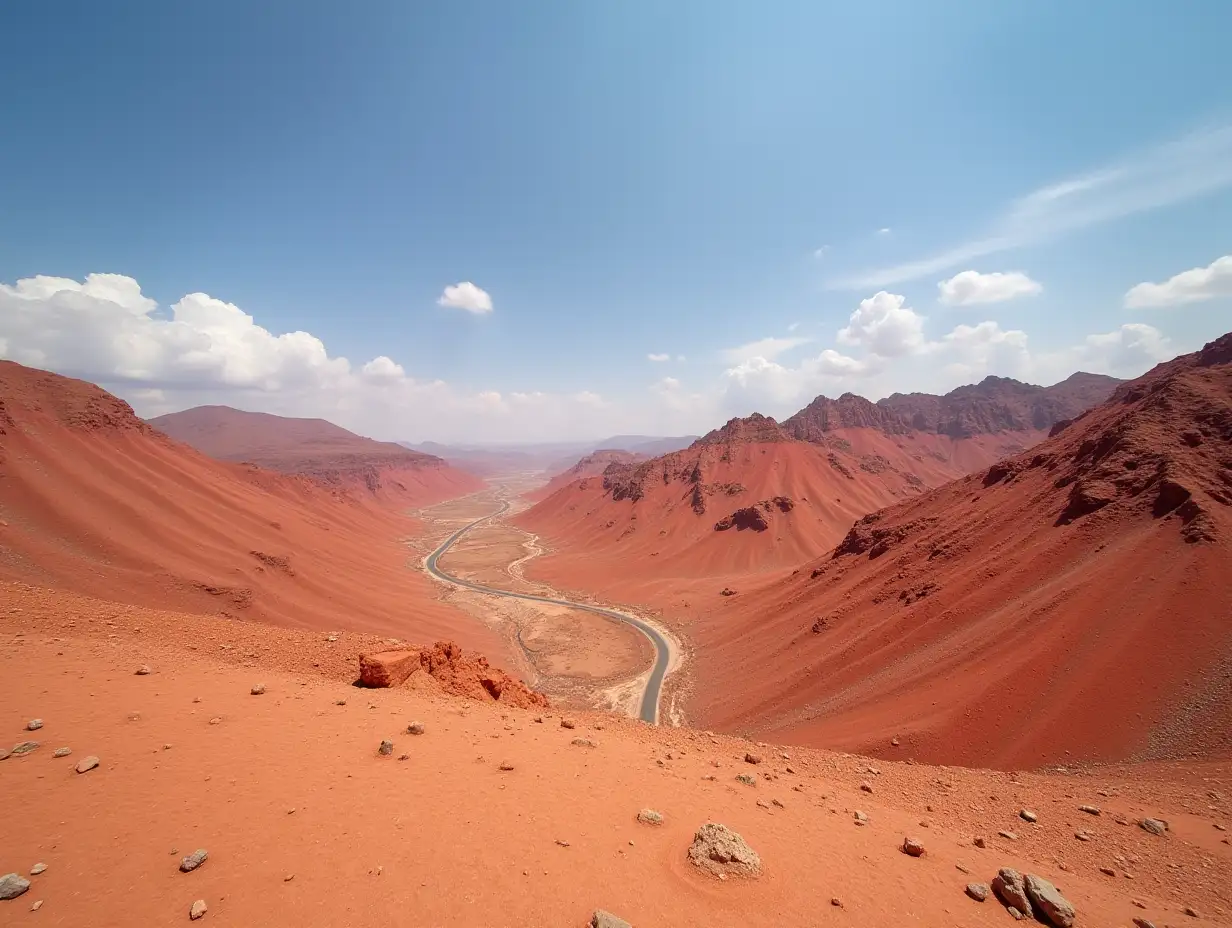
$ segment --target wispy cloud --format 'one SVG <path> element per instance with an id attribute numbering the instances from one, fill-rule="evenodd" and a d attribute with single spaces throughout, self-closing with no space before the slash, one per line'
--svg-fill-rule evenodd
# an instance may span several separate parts
<path id="1" fill-rule="evenodd" d="M 721 352 L 722 357 L 727 363 L 737 364 L 755 357 L 767 360 L 772 360 L 783 353 L 810 341 L 807 337 L 791 336 L 787 337 L 767 337 L 735 348 L 727 349 Z"/>
<path id="2" fill-rule="evenodd" d="M 650 353 L 646 356 L 648 360 L 654 362 L 666 362 L 670 360 L 671 356 L 667 353 Z"/>
<path id="3" fill-rule="evenodd" d="M 831 281 L 831 286 L 840 289 L 871 289 L 938 273 L 981 257 L 1054 238 L 1074 230 L 1182 202 L 1232 185 L 1232 125 L 1198 131 L 1142 151 L 1104 167 L 1039 188 L 1012 202 L 982 235 L 938 252 L 893 266 L 861 272 Z"/>

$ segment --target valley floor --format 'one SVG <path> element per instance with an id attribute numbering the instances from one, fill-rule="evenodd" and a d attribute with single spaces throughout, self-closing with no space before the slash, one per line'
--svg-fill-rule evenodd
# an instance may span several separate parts
<path id="1" fill-rule="evenodd" d="M 0 761 L 0 794 L 5 798 L 0 874 L 47 864 L 23 896 L 0 903 L 0 925 L 160 926 L 187 923 L 192 902 L 205 900 L 208 925 L 584 926 L 598 907 L 639 926 L 1002 926 L 1010 923 L 1004 907 L 964 896 L 967 882 L 988 882 L 1002 865 L 1037 873 L 1056 883 L 1077 908 L 1079 926 L 1129 926 L 1135 916 L 1170 925 L 1232 923 L 1232 818 L 1232 764 L 1208 762 L 1070 769 L 1063 773 L 1020 774 L 876 760 L 816 750 L 786 749 L 686 729 L 655 729 L 623 718 L 577 713 L 575 730 L 561 727 L 560 710 L 521 710 L 442 694 L 430 688 L 354 689 L 355 655 L 381 639 L 266 627 L 207 616 L 165 613 L 7 584 L 0 591 L 0 726 L 7 746 L 33 738 L 41 747 Z M 696 828 L 710 819 L 733 827 L 762 857 L 760 879 L 719 881 L 691 867 L 685 854 Z M 1157 838 L 1133 823 L 1144 816 L 1166 819 L 1171 831 Z M 206 848 L 208 861 L 193 873 L 178 872 L 180 857 Z M 927 852 L 917 860 L 900 851 L 905 835 L 922 840 Z M 663 813 L 662 826 L 639 825 L 636 813 L 647 806 Z M 95 754 L 99 767 L 77 775 L 74 765 Z M 405 734 L 411 720 L 424 722 L 424 735 Z M 392 756 L 377 754 L 382 738 L 394 741 Z M 1024 807 L 1038 814 L 1036 825 L 1018 817 Z M 32 717 L 44 721 L 37 733 L 24 731 Z M 1083 803 L 1101 808 L 1098 817 L 1077 810 Z"/>

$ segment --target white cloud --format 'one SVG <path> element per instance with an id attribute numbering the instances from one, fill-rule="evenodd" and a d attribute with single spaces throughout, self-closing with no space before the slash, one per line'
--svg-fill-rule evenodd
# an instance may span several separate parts
<path id="1" fill-rule="evenodd" d="M 647 355 L 647 360 L 654 362 L 665 362 L 670 361 L 671 357 L 669 353 L 651 353 Z"/>
<path id="2" fill-rule="evenodd" d="M 487 314 L 493 312 L 493 303 L 489 293 L 468 281 L 453 285 L 446 286 L 441 296 L 437 301 L 440 306 L 460 309 L 478 315 Z"/>
<path id="3" fill-rule="evenodd" d="M 826 253 L 830 250 L 830 246 L 826 244 L 817 248 L 813 251 L 812 255 L 815 260 L 819 260 L 823 258 Z"/>
<path id="4" fill-rule="evenodd" d="M 880 290 L 873 296 L 862 301 L 857 309 L 851 314 L 848 325 L 838 332 L 838 341 L 843 344 L 862 347 L 872 353 L 886 358 L 901 357 L 925 350 L 926 344 L 923 332 L 924 318 L 905 305 L 905 297 Z"/>
<path id="5" fill-rule="evenodd" d="M 949 305 L 964 306 L 1001 302 L 1020 296 L 1038 294 L 1043 286 L 1022 272 L 999 272 L 983 273 L 973 270 L 966 270 L 938 283 L 939 297 L 941 302 Z"/>
<path id="6" fill-rule="evenodd" d="M 949 360 L 947 371 L 955 375 L 976 378 L 994 372 L 1001 376 L 1021 377 L 1029 373 L 1031 364 L 1027 334 L 1020 330 L 1002 330 L 996 321 L 986 321 L 974 326 L 959 325 L 942 338 L 941 345 Z"/>
<path id="7" fill-rule="evenodd" d="M 1138 376 L 1154 365 L 1175 355 L 1169 339 L 1157 329 L 1149 325 L 1138 323 L 1124 324 L 1112 332 L 1088 336 L 1076 353 L 1078 367 L 1097 373 L 1107 373 L 1115 376 L 1130 377 Z"/>
<path id="8" fill-rule="evenodd" d="M 772 359 L 800 345 L 807 343 L 810 339 L 803 337 L 791 336 L 787 337 L 768 337 L 733 348 L 722 351 L 720 356 L 729 363 L 737 364 L 742 361 L 756 357 Z"/>
<path id="9" fill-rule="evenodd" d="M 1205 301 L 1218 297 L 1232 296 L 1232 254 L 1217 259 L 1207 266 L 1189 269 L 1174 276 L 1162 283 L 1142 282 L 1131 288 L 1125 295 L 1124 302 L 1125 308 L 1136 309 L 1165 307 Z"/>
<path id="10" fill-rule="evenodd" d="M 982 235 L 947 249 L 899 265 L 872 270 L 833 281 L 832 286 L 844 289 L 877 288 L 938 273 L 983 256 L 1050 239 L 1077 229 L 1182 202 L 1232 185 L 1232 125 L 1203 130 L 1134 154 L 1086 174 L 1073 177 L 1034 190 L 1010 204 Z"/>
<path id="11" fill-rule="evenodd" d="M 799 322 L 793 322 L 787 326 L 788 332 L 793 332 L 797 330 L 800 324 Z"/>
<path id="12" fill-rule="evenodd" d="M 882 227 L 877 230 L 877 234 L 882 236 L 891 234 L 892 230 L 888 227 Z"/>

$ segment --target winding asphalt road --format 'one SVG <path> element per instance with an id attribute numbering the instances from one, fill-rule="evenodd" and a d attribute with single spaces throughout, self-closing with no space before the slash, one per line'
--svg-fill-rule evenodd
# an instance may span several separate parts
<path id="1" fill-rule="evenodd" d="M 563 606 L 588 612 L 632 626 L 649 639 L 655 650 L 655 661 L 643 693 L 638 716 L 644 721 L 654 724 L 658 723 L 659 705 L 662 683 L 667 670 L 670 654 L 668 642 L 654 627 L 634 616 L 610 609 L 567 600 L 514 592 L 489 587 L 459 578 L 445 572 L 438 565 L 439 559 L 462 537 L 474 528 L 503 514 L 510 508 L 506 499 L 497 511 L 474 521 L 456 531 L 428 556 L 426 563 L 427 570 L 436 577 L 465 588 L 490 595 Z"/>

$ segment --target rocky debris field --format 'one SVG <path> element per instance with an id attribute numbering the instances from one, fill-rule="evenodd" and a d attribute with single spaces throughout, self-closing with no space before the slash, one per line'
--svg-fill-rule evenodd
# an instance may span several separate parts
<path id="1" fill-rule="evenodd" d="M 159 925 L 202 919 L 204 925 L 398 923 L 461 926 L 1007 925 L 1015 911 L 1053 927 L 1232 924 L 1232 847 L 1228 843 L 1232 764 L 1212 761 L 1015 773 L 936 767 L 759 743 L 695 730 L 654 729 L 631 720 L 456 697 L 435 686 L 363 690 L 314 669 L 288 670 L 284 664 L 320 645 L 320 634 L 282 632 L 297 649 L 263 651 L 242 662 L 152 632 L 148 614 L 84 637 L 66 623 L 89 628 L 88 616 L 53 608 L 0 611 L 0 729 L 8 729 L 0 771 L 6 814 L 0 850 L 0 923 Z"/>

